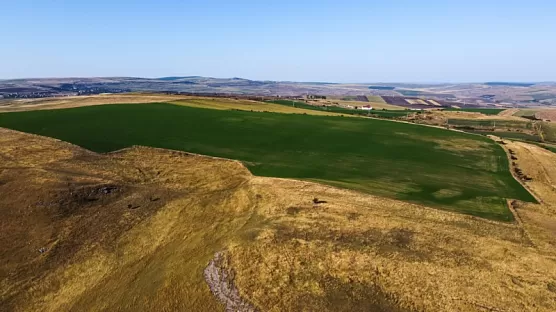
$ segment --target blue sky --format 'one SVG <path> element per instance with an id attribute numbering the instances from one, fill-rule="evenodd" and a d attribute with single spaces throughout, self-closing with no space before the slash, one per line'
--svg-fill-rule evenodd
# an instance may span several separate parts
<path id="1" fill-rule="evenodd" d="M 556 1 L 468 0 L 378 1 L 330 0 L 236 1 L 214 0 L 197 1 L 177 0 L 142 1 L 122 0 L 72 1 L 26 0 L 0 0 L 0 79 L 31 77 L 58 77 L 127 76 L 150 77 L 199 75 L 217 77 L 239 77 L 268 80 L 355 82 L 464 82 L 487 81 L 556 81 Z"/>

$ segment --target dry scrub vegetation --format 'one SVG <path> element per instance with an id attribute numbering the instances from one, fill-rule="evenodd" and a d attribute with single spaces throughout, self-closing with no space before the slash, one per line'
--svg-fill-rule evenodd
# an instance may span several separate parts
<path id="1" fill-rule="evenodd" d="M 554 189 L 556 156 L 537 147 L 521 143 L 508 144 L 516 153 L 518 164 L 534 180 L 526 183 L 544 202 L 539 205 L 514 203 L 523 223 L 505 224 L 302 181 L 254 177 L 238 162 L 158 149 L 136 147 L 105 155 L 96 154 L 56 140 L 0 129 L 0 311 L 218 311 L 226 308 L 212 293 L 205 280 L 205 267 L 218 262 L 226 272 L 228 286 L 237 290 L 246 310 L 253 308 L 264 311 L 556 311 L 556 197 Z"/>

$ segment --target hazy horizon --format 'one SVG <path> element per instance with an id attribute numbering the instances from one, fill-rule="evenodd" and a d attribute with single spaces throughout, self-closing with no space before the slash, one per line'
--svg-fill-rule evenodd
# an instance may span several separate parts
<path id="1" fill-rule="evenodd" d="M 135 76 L 130 76 L 117 75 L 113 76 L 77 76 L 55 77 L 30 77 L 8 78 L 0 78 L 0 81 L 22 80 L 45 79 L 43 80 L 52 79 L 111 79 L 122 78 L 145 79 L 160 79 L 172 77 L 181 78 L 189 78 L 196 77 L 214 79 L 243 79 L 255 81 L 263 81 L 289 83 L 319 83 L 342 84 L 375 84 L 379 85 L 390 84 L 429 84 L 433 85 L 436 84 L 440 85 L 445 84 L 474 84 L 497 83 L 531 83 L 536 84 L 551 83 L 556 83 L 556 81 L 514 81 L 508 80 L 486 81 L 463 81 L 459 82 L 449 81 L 362 81 L 364 82 L 356 81 L 339 82 L 333 81 L 304 81 L 286 80 L 264 79 L 254 79 L 243 77 L 239 77 L 235 76 L 231 77 L 216 77 L 197 75 L 169 75 L 157 77 Z"/>
<path id="2" fill-rule="evenodd" d="M 401 0 L 385 2 L 352 0 L 342 1 L 298 1 L 288 0 L 270 4 L 251 0 L 232 2 L 220 0 L 194 1 L 162 0 L 156 3 L 126 0 L 85 2 L 20 0 L 4 3 L 0 18 L 0 33 L 7 48 L 0 50 L 0 79 L 63 77 L 157 77 L 177 76 L 240 77 L 253 80 L 348 83 L 471 83 L 496 81 L 511 82 L 547 82 L 556 80 L 556 42 L 550 39 L 556 32 L 556 23 L 552 13 L 556 11 L 556 2 L 543 0 L 519 1 L 483 1 L 473 0 L 455 4 L 440 0 L 410 1 Z"/>

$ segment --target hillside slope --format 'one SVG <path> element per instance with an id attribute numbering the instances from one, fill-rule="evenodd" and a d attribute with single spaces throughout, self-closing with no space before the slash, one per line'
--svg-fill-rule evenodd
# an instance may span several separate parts
<path id="1" fill-rule="evenodd" d="M 83 107 L 60 110 L 46 110 L 0 114 L 0 126 L 61 139 L 98 152 L 108 152 L 135 145 L 165 148 L 240 160 L 257 176 L 303 179 L 357 190 L 377 195 L 498 220 L 512 221 L 512 216 L 506 205 L 506 198 L 534 201 L 530 194 L 511 177 L 504 151 L 493 141 L 484 137 L 430 127 L 372 119 L 235 111 L 187 107 L 165 104 L 126 104 Z"/>
<path id="2" fill-rule="evenodd" d="M 164 150 L 137 147 L 106 155 L 99 155 L 56 140 L 0 129 L 0 256 L 0 308 L 4 311 L 70 311 L 81 310 L 158 311 L 164 310 L 217 311 L 226 308 L 211 292 L 203 272 L 216 253 L 220 252 L 219 271 L 228 273 L 226 283 L 238 288 L 239 300 L 262 311 L 294 311 L 303 308 L 327 311 L 431 311 L 522 310 L 553 311 L 556 307 L 556 268 L 553 237 L 543 226 L 531 231 L 516 224 L 502 224 L 307 182 L 255 177 L 237 162 Z M 545 223 L 555 216 L 543 212 L 544 207 L 554 207 L 551 201 L 541 205 L 530 205 Z"/>

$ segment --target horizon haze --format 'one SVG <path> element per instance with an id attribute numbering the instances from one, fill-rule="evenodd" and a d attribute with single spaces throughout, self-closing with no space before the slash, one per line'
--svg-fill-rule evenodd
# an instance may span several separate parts
<path id="1" fill-rule="evenodd" d="M 556 31 L 556 23 L 552 17 L 556 4 L 551 1 L 468 1 L 456 4 L 435 0 L 428 0 L 417 3 L 406 1 L 374 2 L 349 0 L 340 3 L 332 1 L 282 1 L 274 5 L 250 0 L 233 3 L 220 0 L 183 2 L 175 0 L 165 0 L 155 3 L 127 0 L 86 2 L 64 1 L 39 3 L 24 0 L 7 2 L 0 14 L 0 34 L 9 48 L 0 50 L 0 56 L 4 61 L 0 73 L 0 79 L 56 77 L 153 77 L 197 75 L 211 77 L 243 77 L 254 80 L 291 81 L 312 81 L 345 83 L 385 81 L 427 83 L 484 81 L 535 82 L 556 80 L 556 43 L 549 39 Z"/>

